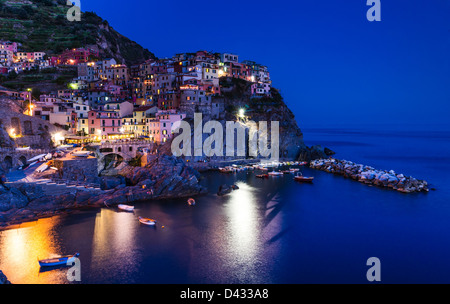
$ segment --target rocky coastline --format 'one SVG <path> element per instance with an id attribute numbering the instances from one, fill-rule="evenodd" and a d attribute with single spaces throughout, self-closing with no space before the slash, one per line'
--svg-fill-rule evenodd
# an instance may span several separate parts
<path id="1" fill-rule="evenodd" d="M 7 279 L 6 274 L 5 276 L 1 270 L 0 271 L 0 285 L 7 284 L 11 284 L 11 282 Z"/>
<path id="2" fill-rule="evenodd" d="M 428 192 L 429 190 L 427 181 L 419 180 L 410 176 L 408 177 L 403 174 L 398 174 L 392 170 L 388 171 L 382 170 L 378 170 L 370 166 L 359 164 L 349 161 L 331 158 L 327 159 L 320 159 L 310 161 L 310 168 L 311 168 L 347 177 L 365 184 L 378 186 L 395 190 L 403 193 L 424 192 Z"/>
<path id="3" fill-rule="evenodd" d="M 154 158 L 144 167 L 138 167 L 126 166 L 120 171 L 118 176 L 103 178 L 103 188 L 107 191 L 94 192 L 83 189 L 72 188 L 63 193 L 53 194 L 45 193 L 41 185 L 28 183 L 12 184 L 8 187 L 0 186 L 0 227 L 5 228 L 14 225 L 80 209 L 87 208 L 110 207 L 120 204 L 134 203 L 141 201 L 189 197 L 206 193 L 206 189 L 199 184 L 200 174 L 185 162 L 172 156 L 162 155 Z"/>

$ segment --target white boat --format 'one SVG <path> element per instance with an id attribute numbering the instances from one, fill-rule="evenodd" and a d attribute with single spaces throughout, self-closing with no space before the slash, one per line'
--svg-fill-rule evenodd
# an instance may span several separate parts
<path id="1" fill-rule="evenodd" d="M 134 211 L 134 206 L 124 205 L 125 204 L 120 204 L 119 203 L 118 208 L 125 211 L 130 211 L 128 212 Z"/>
<path id="2" fill-rule="evenodd" d="M 42 154 L 37 156 L 36 156 L 32 158 L 27 161 L 29 163 L 36 161 L 38 161 L 46 156 L 48 154 Z"/>
<path id="3" fill-rule="evenodd" d="M 69 148 L 73 148 L 73 145 L 60 145 L 62 146 L 58 146 L 57 149 L 64 150 Z"/>
<path id="4" fill-rule="evenodd" d="M 78 152 L 73 152 L 72 155 L 78 157 L 88 157 L 91 153 L 91 151 L 76 151 Z"/>
<path id="5" fill-rule="evenodd" d="M 45 157 L 46 160 L 48 160 L 52 159 L 52 154 L 50 153 L 48 153 Z"/>
<path id="6" fill-rule="evenodd" d="M 30 150 L 30 147 L 25 147 L 21 148 L 16 148 L 16 151 L 25 151 Z"/>
<path id="7" fill-rule="evenodd" d="M 268 175 L 275 176 L 281 176 L 285 173 L 276 171 L 272 171 L 268 173 Z"/>
<path id="8" fill-rule="evenodd" d="M 41 173 L 48 169 L 48 167 L 49 167 L 47 163 L 45 163 L 43 164 L 36 169 L 36 172 Z"/>
<path id="9" fill-rule="evenodd" d="M 290 168 L 289 171 L 292 172 L 297 172 L 301 169 L 295 168 Z"/>
<path id="10" fill-rule="evenodd" d="M 139 217 L 139 222 L 145 225 L 154 226 L 156 224 L 156 220 L 151 219 L 147 218 Z"/>

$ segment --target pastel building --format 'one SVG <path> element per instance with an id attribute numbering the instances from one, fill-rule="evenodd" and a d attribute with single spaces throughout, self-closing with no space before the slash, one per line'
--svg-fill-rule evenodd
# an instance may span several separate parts
<path id="1" fill-rule="evenodd" d="M 88 126 L 90 135 L 99 136 L 103 138 L 107 138 L 112 135 L 116 135 L 121 134 L 122 120 L 118 112 L 114 111 L 100 111 L 92 110 L 88 112 Z"/>

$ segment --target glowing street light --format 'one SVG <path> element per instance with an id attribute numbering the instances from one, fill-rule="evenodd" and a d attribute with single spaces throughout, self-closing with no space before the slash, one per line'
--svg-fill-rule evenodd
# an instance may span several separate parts
<path id="1" fill-rule="evenodd" d="M 244 118 L 245 116 L 245 109 L 241 108 L 240 110 L 239 108 L 239 117 Z"/>
<path id="2" fill-rule="evenodd" d="M 15 138 L 16 136 L 15 129 L 13 128 L 12 127 L 9 131 L 9 135 L 11 138 Z"/>

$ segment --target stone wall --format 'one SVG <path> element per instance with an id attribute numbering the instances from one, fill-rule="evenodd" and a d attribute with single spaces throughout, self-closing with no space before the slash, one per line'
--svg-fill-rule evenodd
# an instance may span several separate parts
<path id="1" fill-rule="evenodd" d="M 58 172 L 56 174 L 56 178 L 62 179 L 70 181 L 74 181 L 88 183 L 99 183 L 100 179 L 98 176 L 98 160 L 95 158 L 88 158 L 86 159 L 54 160 L 53 165 L 54 167 L 58 168 Z"/>
<path id="2" fill-rule="evenodd" d="M 21 136 L 15 139 L 15 146 L 29 146 L 35 149 L 47 149 L 52 147 L 51 133 L 64 132 L 64 130 L 53 125 L 39 118 L 28 116 L 18 112 L 18 106 L 15 101 L 9 99 L 4 97 L 0 97 L 0 128 L 3 130 L 0 134 L 0 144 L 4 147 L 10 147 L 12 142 L 6 137 L 11 129 L 14 129 L 15 134 Z"/>

